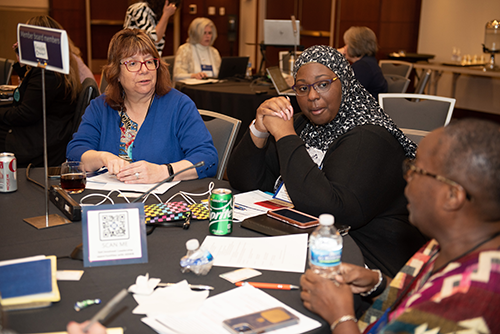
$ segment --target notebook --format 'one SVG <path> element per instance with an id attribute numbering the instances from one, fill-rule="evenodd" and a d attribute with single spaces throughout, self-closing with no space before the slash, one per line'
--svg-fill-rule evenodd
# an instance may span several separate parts
<path id="1" fill-rule="evenodd" d="M 246 70 L 248 65 L 249 57 L 222 57 L 221 62 L 218 79 L 224 79 L 232 77 L 238 77 L 245 78 Z"/>
<path id="2" fill-rule="evenodd" d="M 270 67 L 266 69 L 269 76 L 276 90 L 279 95 L 286 95 L 295 96 L 295 92 L 293 90 L 287 83 L 281 72 L 280 68 L 276 66 L 274 67 Z"/>
<path id="3" fill-rule="evenodd" d="M 269 45 L 300 45 L 300 32 L 299 34 L 300 21 L 296 20 L 297 33 L 294 35 L 292 20 L 264 20 L 264 44 Z"/>

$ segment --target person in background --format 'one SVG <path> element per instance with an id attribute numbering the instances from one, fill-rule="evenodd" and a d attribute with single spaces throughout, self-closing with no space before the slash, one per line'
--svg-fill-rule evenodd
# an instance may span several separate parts
<path id="1" fill-rule="evenodd" d="M 339 50 L 351 64 L 357 79 L 374 98 L 378 102 L 378 94 L 383 93 L 387 93 L 388 89 L 388 85 L 375 57 L 378 48 L 376 35 L 369 27 L 357 27 L 355 26 L 348 29 L 343 35 L 345 46 Z"/>
<path id="2" fill-rule="evenodd" d="M 336 278 L 337 283 L 322 278 L 309 270 L 301 277 L 301 297 L 306 308 L 318 314 L 331 324 L 331 333 L 500 333 L 498 314 L 500 307 L 500 271 L 498 265 L 500 258 L 500 125 L 484 120 L 465 119 L 435 130 L 420 142 L 415 160 L 405 162 L 403 172 L 407 182 L 405 192 L 408 202 L 411 223 L 432 239 L 411 258 L 392 281 L 365 268 L 343 263 Z M 352 306 L 353 294 L 365 293 L 376 300 L 356 325 Z"/>
<path id="3" fill-rule="evenodd" d="M 125 29 L 140 29 L 146 32 L 154 43 L 161 57 L 163 50 L 165 43 L 165 33 L 168 23 L 169 18 L 174 14 L 177 7 L 173 0 L 148 0 L 135 3 L 128 7 L 123 27 Z"/>
<path id="4" fill-rule="evenodd" d="M 297 58 L 294 68 L 295 83 L 293 87 L 302 113 L 291 116 L 296 112 L 287 98 L 277 97 L 266 101 L 257 109 L 256 118 L 233 152 L 227 168 L 227 174 L 232 187 L 243 192 L 258 189 L 288 195 L 296 209 L 317 217 L 323 213 L 331 213 L 338 224 L 351 226 L 350 234 L 362 251 L 366 264 L 371 268 L 377 268 L 391 277 L 402 267 L 411 255 L 425 243 L 425 239 L 416 228 L 408 222 L 408 213 L 403 192 L 405 181 L 400 172 L 401 164 L 406 157 L 414 157 L 416 145 L 405 136 L 382 110 L 373 98 L 357 81 L 346 59 L 332 47 L 319 45 L 308 48 Z"/>
<path id="5" fill-rule="evenodd" d="M 202 161 L 206 164 L 178 175 L 174 180 L 201 178 L 214 176 L 217 170 L 218 156 L 210 135 L 195 105 L 187 96 L 172 88 L 167 64 L 161 60 L 153 43 L 146 33 L 137 29 L 124 29 L 114 35 L 108 48 L 108 63 L 103 69 L 108 85 L 106 93 L 93 100 L 85 112 L 78 130 L 67 148 L 67 159 L 75 161 L 82 161 L 87 171 L 94 171 L 104 166 L 121 181 L 128 183 L 158 183 L 178 171 Z"/>
<path id="6" fill-rule="evenodd" d="M 213 22 L 209 18 L 200 17 L 193 20 L 189 26 L 187 42 L 179 47 L 175 58 L 174 71 L 174 81 L 190 78 L 201 79 L 209 77 L 217 77 L 220 69 L 221 58 L 217 49 L 212 46 L 217 36 L 217 31 Z"/>
<path id="7" fill-rule="evenodd" d="M 11 152 L 15 154 L 19 167 L 25 167 L 31 163 L 35 166 L 44 166 L 44 152 L 42 88 L 42 69 L 37 67 L 23 66 L 23 78 L 21 83 L 14 93 L 13 105 L 0 107 L 0 152 Z M 49 166 L 58 166 L 65 160 L 65 148 L 71 137 L 72 122 L 76 106 L 76 101 L 81 88 L 77 56 L 70 51 L 70 69 L 67 75 L 47 70 L 45 72 L 45 95 L 47 130 L 47 140 L 48 162 Z M 26 24 L 38 26 L 61 29 L 60 25 L 50 17 L 45 15 L 31 18 Z"/>

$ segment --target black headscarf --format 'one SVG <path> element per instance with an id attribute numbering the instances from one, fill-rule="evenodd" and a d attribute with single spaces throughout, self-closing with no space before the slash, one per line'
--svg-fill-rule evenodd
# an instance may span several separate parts
<path id="1" fill-rule="evenodd" d="M 294 65 L 293 74 L 295 78 L 300 67 L 308 63 L 313 62 L 319 63 L 325 66 L 335 73 L 341 82 L 342 90 L 341 104 L 338 112 L 336 116 L 330 123 L 323 125 L 315 125 L 310 122 L 307 124 L 300 134 L 301 139 L 305 142 L 307 148 L 314 147 L 322 151 L 326 151 L 332 142 L 355 127 L 368 124 L 382 126 L 397 139 L 405 151 L 405 155 L 409 158 L 415 158 L 416 144 L 405 136 L 392 120 L 381 108 L 378 103 L 373 97 L 359 82 L 355 77 L 353 70 L 344 56 L 335 49 L 329 46 L 317 45 L 307 49 L 299 56 Z"/>

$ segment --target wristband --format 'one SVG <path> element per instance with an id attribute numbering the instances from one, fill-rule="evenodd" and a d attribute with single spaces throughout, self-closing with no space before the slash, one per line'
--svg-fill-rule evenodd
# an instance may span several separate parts
<path id="1" fill-rule="evenodd" d="M 333 332 L 336 326 L 341 323 L 352 320 L 353 321 L 356 323 L 357 323 L 357 319 L 354 316 L 350 315 L 344 315 L 332 323 L 331 327 L 330 325 L 331 332 Z"/>
<path id="2" fill-rule="evenodd" d="M 172 165 L 169 163 L 170 164 L 166 164 L 168 170 L 169 176 L 172 176 L 174 173 Z"/>
<path id="3" fill-rule="evenodd" d="M 262 132 L 257 129 L 256 130 L 255 124 L 256 120 L 254 119 L 251 124 L 250 126 L 250 130 L 253 135 L 258 138 L 266 138 L 270 136 L 269 132 Z"/>
<path id="4" fill-rule="evenodd" d="M 360 293 L 361 296 L 366 297 L 370 295 L 378 289 L 381 284 L 384 280 L 384 277 L 380 270 L 376 269 L 375 270 L 371 270 L 378 273 L 379 277 L 379 279 L 376 285 L 370 290 L 366 292 L 362 293 Z M 384 287 L 385 289 L 385 285 L 384 283 Z"/>

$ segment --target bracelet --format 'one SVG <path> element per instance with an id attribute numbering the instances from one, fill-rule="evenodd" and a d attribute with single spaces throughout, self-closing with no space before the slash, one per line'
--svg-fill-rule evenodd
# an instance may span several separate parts
<path id="1" fill-rule="evenodd" d="M 375 291 L 378 289 L 382 282 L 384 278 L 384 277 L 380 270 L 376 269 L 375 270 L 371 270 L 378 273 L 379 277 L 379 279 L 376 285 L 370 290 L 366 292 L 362 293 L 360 293 L 361 296 L 366 297 L 370 295 Z"/>
<path id="2" fill-rule="evenodd" d="M 262 132 L 257 129 L 256 130 L 255 124 L 256 120 L 254 119 L 251 124 L 250 126 L 250 130 L 253 135 L 258 138 L 266 138 L 270 136 L 269 132 Z"/>
<path id="3" fill-rule="evenodd" d="M 341 323 L 352 320 L 353 321 L 356 323 L 357 323 L 357 319 L 354 316 L 350 315 L 344 315 L 332 323 L 331 327 L 330 325 L 331 332 L 333 332 L 336 326 Z"/>
<path id="4" fill-rule="evenodd" d="M 169 163 L 170 164 L 166 164 L 168 170 L 169 176 L 169 177 L 173 175 L 174 173 L 172 165 Z"/>

